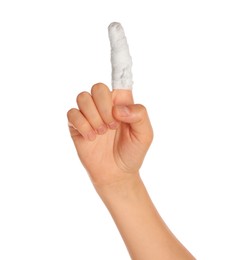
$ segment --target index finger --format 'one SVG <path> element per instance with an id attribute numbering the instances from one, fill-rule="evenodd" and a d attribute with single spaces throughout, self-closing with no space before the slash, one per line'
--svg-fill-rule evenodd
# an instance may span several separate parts
<path id="1" fill-rule="evenodd" d="M 111 52 L 112 82 L 113 95 L 114 103 L 121 105 L 122 104 L 132 104 L 133 102 L 132 92 L 131 92 L 133 84 L 132 75 L 132 59 L 130 55 L 127 40 L 123 28 L 120 23 L 114 22 L 109 25 L 108 29 L 111 48 Z"/>
<path id="2" fill-rule="evenodd" d="M 132 68 L 132 59 L 129 52 L 129 49 L 126 37 L 123 28 L 120 23 L 114 22 L 109 25 L 108 29 L 111 48 L 111 55 L 112 77 L 112 88 L 115 89 L 127 89 L 131 90 L 133 84 L 131 68 Z"/>

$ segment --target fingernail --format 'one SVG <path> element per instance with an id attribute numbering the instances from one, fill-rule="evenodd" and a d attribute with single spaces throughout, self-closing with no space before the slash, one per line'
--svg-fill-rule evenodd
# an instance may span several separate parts
<path id="1" fill-rule="evenodd" d="M 94 131 L 90 131 L 87 135 L 88 140 L 90 141 L 94 141 L 96 137 L 96 133 L 95 135 Z"/>
<path id="2" fill-rule="evenodd" d="M 112 122 L 108 124 L 109 128 L 114 130 L 115 129 L 118 127 L 118 123 L 115 121 Z"/>
<path id="3" fill-rule="evenodd" d="M 128 107 L 124 106 L 117 106 L 117 109 L 120 116 L 125 117 L 129 116 L 130 114 L 130 109 L 129 111 Z"/>
<path id="4" fill-rule="evenodd" d="M 107 130 L 107 127 L 104 125 L 100 126 L 97 130 L 97 133 L 100 135 L 104 134 Z"/>

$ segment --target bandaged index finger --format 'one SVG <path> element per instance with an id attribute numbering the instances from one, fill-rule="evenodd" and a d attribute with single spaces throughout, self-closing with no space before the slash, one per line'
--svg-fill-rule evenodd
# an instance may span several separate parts
<path id="1" fill-rule="evenodd" d="M 129 49 L 126 37 L 123 29 L 120 23 L 114 22 L 109 25 L 108 29 L 111 48 L 111 55 L 112 77 L 112 88 L 115 89 L 120 89 L 131 90 L 133 85 L 132 74 L 131 67 L 132 69 L 132 59 L 129 52 Z"/>

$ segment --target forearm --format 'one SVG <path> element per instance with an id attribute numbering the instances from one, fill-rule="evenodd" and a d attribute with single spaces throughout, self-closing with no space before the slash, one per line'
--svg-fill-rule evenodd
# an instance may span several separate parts
<path id="1" fill-rule="evenodd" d="M 152 260 L 175 259 L 173 260 L 182 259 L 194 259 L 190 253 L 185 248 L 174 236 L 168 228 L 160 216 L 153 204 L 149 196 L 145 187 L 138 174 L 135 174 L 122 183 L 118 183 L 102 189 L 98 188 L 97 191 L 103 201 L 111 214 L 116 224 L 127 247 L 130 255 L 133 260 Z"/>

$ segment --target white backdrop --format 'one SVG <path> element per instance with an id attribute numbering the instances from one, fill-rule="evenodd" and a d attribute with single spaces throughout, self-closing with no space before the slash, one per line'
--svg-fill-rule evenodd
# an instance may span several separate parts
<path id="1" fill-rule="evenodd" d="M 95 82 L 103 82 L 110 85 L 110 49 L 106 27 L 113 21 L 121 22 L 125 29 L 133 59 L 134 88 L 135 102 L 144 104 L 148 109 L 155 132 L 155 138 L 141 171 L 142 177 L 154 202 L 163 218 L 182 243 L 200 260 L 216 260 L 245 259 L 244 245 L 245 219 L 244 201 L 245 197 L 244 181 L 245 167 L 245 35 L 244 1 L 230 0 L 183 1 L 179 0 L 168 1 L 94 0 L 86 1 L 76 0 L 51 0 L 34 1 L 1 0 L 0 5 L 0 117 L 1 121 L 0 142 L 0 259 L 50 260 L 107 259 L 130 259 L 111 217 L 95 192 L 85 171 L 80 164 L 68 132 L 66 114 L 69 108 L 74 107 L 77 93 L 89 89 Z"/>

